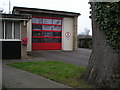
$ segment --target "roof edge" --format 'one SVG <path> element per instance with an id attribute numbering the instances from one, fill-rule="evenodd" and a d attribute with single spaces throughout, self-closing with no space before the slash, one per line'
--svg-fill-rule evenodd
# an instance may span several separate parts
<path id="1" fill-rule="evenodd" d="M 34 8 L 22 7 L 14 6 L 13 9 L 12 13 L 14 13 L 14 11 L 18 9 L 18 10 L 23 11 L 29 10 L 29 12 L 32 11 L 30 12 L 35 11 L 39 11 L 37 12 L 42 11 L 40 12 L 44 11 L 49 12 L 53 12 L 60 13 L 64 15 L 65 14 L 72 14 L 74 16 L 78 16 L 82 14 L 74 12 L 62 11 L 54 10 L 46 9 Z"/>

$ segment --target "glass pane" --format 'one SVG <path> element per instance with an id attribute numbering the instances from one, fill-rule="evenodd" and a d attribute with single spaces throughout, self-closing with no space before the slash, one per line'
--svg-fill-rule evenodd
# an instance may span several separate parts
<path id="1" fill-rule="evenodd" d="M 60 31 L 61 31 L 61 26 L 54 26 L 53 30 Z"/>
<path id="2" fill-rule="evenodd" d="M 61 43 L 61 38 L 53 38 L 53 43 Z"/>
<path id="3" fill-rule="evenodd" d="M 0 39 L 3 39 L 4 37 L 4 22 L 2 21 L 0 21 Z"/>
<path id="4" fill-rule="evenodd" d="M 5 39 L 12 39 L 12 21 L 6 21 L 5 24 Z"/>
<path id="5" fill-rule="evenodd" d="M 32 38 L 32 43 L 42 43 L 42 38 Z"/>
<path id="6" fill-rule="evenodd" d="M 52 30 L 52 26 L 50 25 L 43 25 L 43 30 Z"/>
<path id="7" fill-rule="evenodd" d="M 32 30 L 42 30 L 42 25 L 32 25 Z"/>
<path id="8" fill-rule="evenodd" d="M 42 24 L 42 18 L 32 18 L 32 23 L 37 23 Z"/>
<path id="9" fill-rule="evenodd" d="M 56 36 L 60 37 L 61 36 L 61 32 L 53 32 L 53 36 Z"/>
<path id="10" fill-rule="evenodd" d="M 42 36 L 42 32 L 40 31 L 32 31 L 33 36 Z"/>
<path id="11" fill-rule="evenodd" d="M 44 38 L 44 43 L 52 43 L 52 38 Z"/>
<path id="12" fill-rule="evenodd" d="M 53 32 L 43 32 L 44 34 L 44 36 L 53 36 Z"/>
<path id="13" fill-rule="evenodd" d="M 52 24 L 52 19 L 43 19 L 43 23 L 46 24 Z"/>
<path id="14" fill-rule="evenodd" d="M 14 25 L 14 38 L 16 39 L 20 39 L 20 22 L 15 22 Z"/>
<path id="15" fill-rule="evenodd" d="M 63 24 L 61 22 L 61 20 L 53 20 L 53 24 L 59 25 Z"/>

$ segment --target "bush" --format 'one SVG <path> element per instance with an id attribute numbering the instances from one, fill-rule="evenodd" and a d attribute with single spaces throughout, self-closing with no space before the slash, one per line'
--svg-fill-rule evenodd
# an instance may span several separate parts
<path id="1" fill-rule="evenodd" d="M 92 38 L 79 38 L 78 41 L 78 48 L 87 48 L 91 49 L 92 47 Z"/>

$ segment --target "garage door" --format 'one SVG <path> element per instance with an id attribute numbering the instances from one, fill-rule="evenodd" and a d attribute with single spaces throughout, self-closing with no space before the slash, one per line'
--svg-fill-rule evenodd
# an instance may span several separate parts
<path id="1" fill-rule="evenodd" d="M 57 18 L 45 17 L 32 17 L 32 50 L 61 50 L 61 39 L 62 37 L 61 38 L 62 28 L 62 22 L 61 18 Z"/>

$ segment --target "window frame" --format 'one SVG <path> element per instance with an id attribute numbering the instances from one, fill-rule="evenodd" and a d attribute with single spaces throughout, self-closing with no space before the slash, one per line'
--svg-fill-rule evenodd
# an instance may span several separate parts
<path id="1" fill-rule="evenodd" d="M 0 41 L 21 41 L 21 25 L 20 21 L 16 21 L 8 20 L 4 20 L 2 21 L 3 25 L 3 29 L 2 27 L 3 33 L 3 38 L 0 39 Z M 12 23 L 12 30 L 11 28 L 12 32 L 12 38 L 10 39 L 6 39 L 6 21 L 11 21 Z M 19 22 L 19 30 L 20 36 L 19 34 L 19 39 L 15 39 L 15 35 L 13 34 L 15 34 L 15 30 L 14 25 L 15 27 L 15 22 Z"/>

